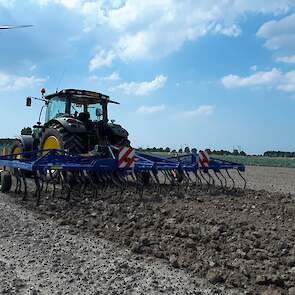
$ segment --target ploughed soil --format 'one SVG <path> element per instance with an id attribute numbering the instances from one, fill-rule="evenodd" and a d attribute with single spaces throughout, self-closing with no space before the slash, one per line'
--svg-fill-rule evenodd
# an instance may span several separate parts
<path id="1" fill-rule="evenodd" d="M 150 188 L 144 191 L 142 197 L 132 188 L 122 194 L 113 192 L 105 192 L 94 198 L 90 191 L 79 195 L 74 193 L 69 203 L 57 195 L 54 199 L 48 194 L 43 197 L 40 207 L 36 208 L 33 194 L 26 203 L 13 193 L 10 194 L 12 201 L 22 205 L 23 210 L 30 210 L 46 220 L 51 220 L 61 228 L 66 227 L 77 233 L 88 233 L 96 237 L 106 239 L 113 242 L 121 248 L 130 250 L 134 257 L 138 256 L 157 261 L 162 261 L 173 268 L 184 271 L 193 279 L 195 286 L 199 284 L 198 278 L 203 278 L 210 284 L 224 287 L 228 290 L 236 290 L 236 294 L 295 294 L 295 196 L 289 193 L 269 192 L 263 190 L 257 191 L 248 189 L 231 191 L 218 190 L 210 191 L 193 187 L 185 191 L 167 187 L 159 193 Z"/>

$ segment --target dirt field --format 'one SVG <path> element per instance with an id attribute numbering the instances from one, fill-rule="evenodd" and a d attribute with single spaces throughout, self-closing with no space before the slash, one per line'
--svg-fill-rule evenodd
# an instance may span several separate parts
<path id="1" fill-rule="evenodd" d="M 36 210 L 32 196 L 26 203 L 12 193 L 8 196 L 2 196 L 0 203 L 1 216 L 0 225 L 0 292 L 8 294 L 262 294 L 295 294 L 295 249 L 294 245 L 295 231 L 295 198 L 293 185 L 295 172 L 291 169 L 256 167 L 249 167 L 246 172 L 250 187 L 245 191 L 236 190 L 235 192 L 216 191 L 211 194 L 192 188 L 187 191 L 179 193 L 164 191 L 160 194 L 146 190 L 142 199 L 131 190 L 122 196 L 118 195 L 105 194 L 94 200 L 90 195 L 79 196 L 75 195 L 69 203 L 59 198 L 44 198 L 41 206 Z"/>
<path id="2" fill-rule="evenodd" d="M 259 167 L 255 167 L 247 167 L 247 178 L 249 182 L 249 187 L 256 190 L 263 189 L 273 192 L 276 191 L 276 192 L 289 193 L 295 194 L 295 169 L 289 168 L 281 168 Z"/>

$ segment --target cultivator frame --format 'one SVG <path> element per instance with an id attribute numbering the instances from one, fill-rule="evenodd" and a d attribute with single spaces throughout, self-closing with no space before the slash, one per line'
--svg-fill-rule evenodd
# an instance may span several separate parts
<path id="1" fill-rule="evenodd" d="M 242 174 L 245 170 L 245 166 L 237 163 L 211 158 L 205 152 L 200 151 L 199 155 L 190 154 L 173 157 L 163 157 L 136 152 L 131 147 L 117 147 L 109 145 L 100 148 L 98 154 L 76 155 L 63 150 L 55 150 L 28 152 L 17 154 L 0 156 L 1 177 L 0 190 L 5 193 L 11 190 L 11 175 L 16 178 L 15 193 L 24 192 L 24 201 L 27 197 L 28 193 L 27 178 L 33 179 L 36 187 L 35 193 L 37 206 L 39 204 L 42 191 L 48 191 L 49 184 L 52 185 L 52 196 L 55 196 L 57 186 L 69 201 L 72 191 L 82 192 L 90 189 L 94 196 L 109 189 L 116 188 L 116 192 L 123 193 L 129 185 L 135 185 L 136 191 L 142 195 L 146 186 L 153 186 L 155 191 L 159 191 L 164 187 L 176 186 L 178 191 L 182 187 L 186 190 L 191 186 L 196 186 L 208 188 L 216 187 L 231 189 L 235 189 L 235 180 L 229 171 L 236 170 L 246 186 L 246 179 Z M 121 156 L 122 149 L 127 149 L 123 159 Z M 232 182 L 229 186 L 228 178 Z"/>

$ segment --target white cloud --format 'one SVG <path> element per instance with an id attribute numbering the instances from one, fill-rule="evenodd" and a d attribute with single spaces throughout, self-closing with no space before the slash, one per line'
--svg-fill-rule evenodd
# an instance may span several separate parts
<path id="1" fill-rule="evenodd" d="M 166 109 L 166 106 L 162 104 L 163 105 L 155 106 L 142 106 L 137 109 L 137 113 L 149 114 L 156 113 L 163 111 Z"/>
<path id="2" fill-rule="evenodd" d="M 181 117 L 187 117 L 185 118 L 199 116 L 203 115 L 207 116 L 213 114 L 216 108 L 216 106 L 214 105 L 203 105 L 201 106 L 200 106 L 196 109 L 195 110 L 187 111 L 180 113 Z"/>
<path id="3" fill-rule="evenodd" d="M 86 2 L 84 3 L 79 11 L 82 13 L 85 18 L 84 23 L 84 32 L 89 32 L 96 28 L 99 25 L 101 25 L 105 23 L 106 19 L 105 13 L 102 7 L 102 2 Z"/>
<path id="4" fill-rule="evenodd" d="M 123 83 L 115 87 L 113 90 L 122 90 L 125 94 L 129 95 L 133 95 L 142 96 L 147 95 L 156 90 L 161 88 L 165 85 L 168 78 L 167 77 L 163 75 L 158 75 L 154 80 L 147 82 L 149 81 L 141 82 L 137 82 Z"/>
<path id="5" fill-rule="evenodd" d="M 121 79 L 119 74 L 116 72 L 114 72 L 108 76 L 102 77 L 102 80 L 107 81 L 116 81 Z"/>
<path id="6" fill-rule="evenodd" d="M 215 27 L 214 31 L 217 33 L 220 33 L 229 37 L 237 37 L 241 34 L 241 30 L 240 27 L 235 24 L 232 25 L 228 27 L 223 27 L 219 24 Z"/>
<path id="7" fill-rule="evenodd" d="M 254 86 L 273 86 L 280 82 L 282 78 L 282 74 L 280 70 L 274 68 L 270 71 L 264 71 L 266 72 L 261 71 L 247 77 L 241 77 L 236 75 L 232 75 L 232 74 L 226 76 L 221 79 L 223 85 L 227 88 L 236 88 Z"/>
<path id="8" fill-rule="evenodd" d="M 35 71 L 37 69 L 37 65 L 33 64 L 35 65 L 33 65 L 28 69 L 31 71 Z"/>
<path id="9" fill-rule="evenodd" d="M 256 65 L 254 65 L 250 67 L 251 70 L 255 72 L 258 70 L 258 66 Z"/>
<path id="10" fill-rule="evenodd" d="M 270 71 L 266 72 L 258 72 L 254 74 L 247 77 L 242 77 L 235 75 L 229 75 L 222 78 L 221 80 L 224 86 L 229 89 L 234 88 L 262 86 L 272 87 L 278 90 L 286 92 L 295 92 L 295 71 L 291 71 L 284 73 L 279 70 L 275 68 Z"/>
<path id="11" fill-rule="evenodd" d="M 277 58 L 276 61 L 279 62 L 290 64 L 294 64 L 295 62 L 295 55 L 291 56 L 282 56 Z"/>
<path id="12" fill-rule="evenodd" d="M 268 13 L 277 14 L 285 12 L 290 8 L 290 0 L 261 0 L 256 2 L 243 0 L 229 1 L 203 0 L 198 1 L 190 0 L 156 0 L 152 1 L 148 0 L 127 0 L 122 7 L 110 11 L 106 23 L 116 31 L 120 33 L 119 41 L 116 44 L 115 51 L 120 58 L 125 59 L 133 59 L 159 57 L 166 55 L 181 48 L 184 43 L 188 41 L 193 41 L 209 33 L 219 33 L 231 37 L 236 37 L 241 34 L 241 30 L 237 22 L 241 22 L 242 17 L 247 13 Z"/>
<path id="13" fill-rule="evenodd" d="M 295 49 L 295 13 L 279 20 L 273 20 L 266 23 L 261 26 L 257 33 L 257 36 L 266 39 L 265 46 L 272 50 L 277 50 L 282 48 L 285 49 Z"/>
<path id="14" fill-rule="evenodd" d="M 4 72 L 0 72 L 0 91 L 11 91 L 18 90 L 24 88 L 32 88 L 45 82 L 46 80 L 47 79 L 40 78 L 33 76 L 21 76 L 11 75 Z"/>
<path id="15" fill-rule="evenodd" d="M 68 9 L 77 9 L 81 8 L 82 4 L 83 4 L 84 0 L 35 0 L 35 2 L 39 4 L 41 6 L 46 6 L 50 4 L 54 4 L 61 5 Z"/>
<path id="16" fill-rule="evenodd" d="M 96 81 L 117 81 L 121 79 L 120 75 L 117 72 L 113 72 L 113 73 L 107 76 L 102 77 L 96 76 L 98 75 L 93 75 L 89 77 L 89 80 Z"/>
<path id="17" fill-rule="evenodd" d="M 12 8 L 14 6 L 15 2 L 15 0 L 9 0 L 11 1 L 4 0 L 0 0 L 0 7 L 3 6 L 8 8 Z"/>
<path id="18" fill-rule="evenodd" d="M 115 57 L 114 53 L 111 51 L 100 50 L 90 61 L 89 66 L 89 70 L 92 71 L 93 71 L 102 67 L 107 66 L 111 66 L 112 62 Z"/>
<path id="19" fill-rule="evenodd" d="M 295 90 L 295 71 L 289 71 L 291 72 L 287 72 L 284 76 L 284 80 L 283 78 L 282 81 L 278 86 L 278 89 L 287 92 L 294 92 Z"/>
<path id="20" fill-rule="evenodd" d="M 51 3 L 62 6 L 81 15 L 84 19 L 84 31 L 89 32 L 95 30 L 98 25 L 102 25 L 105 30 L 109 32 L 110 37 L 105 46 L 112 49 L 114 56 L 112 60 L 116 57 L 126 60 L 132 60 L 144 58 L 155 58 L 164 56 L 181 48 L 185 42 L 194 41 L 201 37 L 211 33 L 216 33 L 225 35 L 231 37 L 238 37 L 241 33 L 241 29 L 239 25 L 244 21 L 247 14 L 269 14 L 278 15 L 281 13 L 286 13 L 294 2 L 294 0 L 261 0 L 257 1 L 243 0 L 220 1 L 214 0 L 152 0 L 98 0 L 94 1 L 86 0 L 35 0 L 44 5 Z"/>

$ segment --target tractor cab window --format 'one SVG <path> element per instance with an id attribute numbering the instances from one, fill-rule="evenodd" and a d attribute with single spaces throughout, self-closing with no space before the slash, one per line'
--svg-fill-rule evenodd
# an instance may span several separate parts
<path id="1" fill-rule="evenodd" d="M 103 120 L 103 114 L 102 116 L 103 112 L 102 107 L 100 104 L 90 104 L 92 105 L 88 105 L 88 112 L 90 115 L 90 120 L 94 121 L 98 121 Z"/>
<path id="2" fill-rule="evenodd" d="M 85 109 L 84 105 L 76 103 L 73 103 L 72 101 L 71 106 L 71 112 L 70 114 L 75 117 L 79 116 L 77 115 L 84 112 L 85 110 Z"/>
<path id="3" fill-rule="evenodd" d="M 48 121 L 61 116 L 65 114 L 66 110 L 66 100 L 67 99 L 56 96 L 49 101 L 46 116 L 46 122 L 48 122 Z"/>

